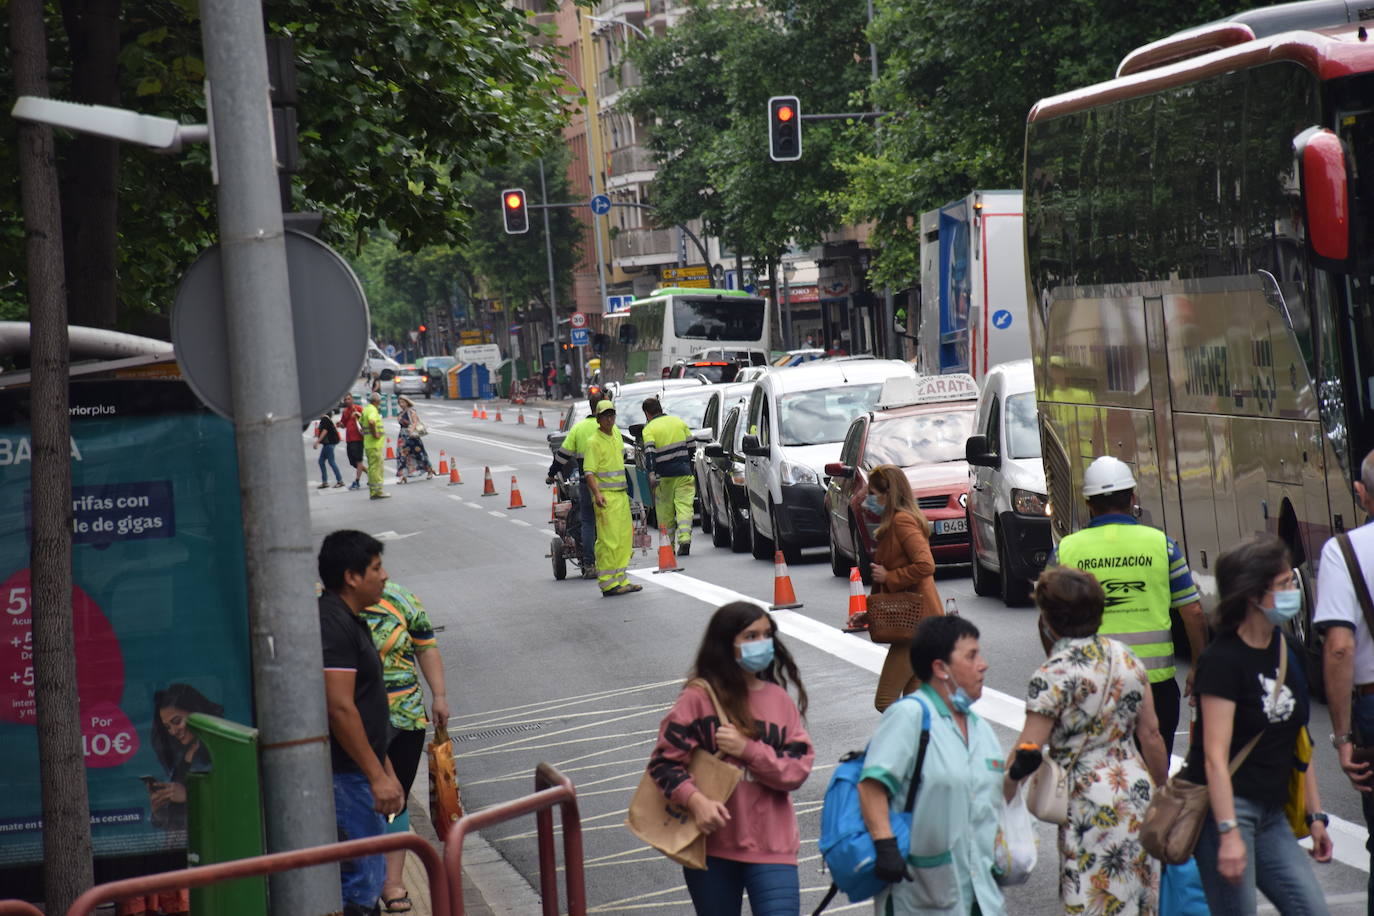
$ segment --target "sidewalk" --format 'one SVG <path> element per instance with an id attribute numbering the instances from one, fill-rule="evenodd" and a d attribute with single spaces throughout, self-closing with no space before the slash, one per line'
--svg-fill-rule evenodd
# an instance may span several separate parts
<path id="1" fill-rule="evenodd" d="M 404 881 L 410 896 L 413 916 L 432 916 L 433 910 L 429 892 L 428 878 L 424 867 L 415 855 L 407 855 L 403 872 Z M 409 811 L 412 831 L 432 844 L 442 853 L 443 846 L 436 835 L 425 802 L 412 797 L 409 802 Z M 463 893 L 466 912 L 470 916 L 496 916 L 496 912 L 482 895 L 464 868 Z"/>

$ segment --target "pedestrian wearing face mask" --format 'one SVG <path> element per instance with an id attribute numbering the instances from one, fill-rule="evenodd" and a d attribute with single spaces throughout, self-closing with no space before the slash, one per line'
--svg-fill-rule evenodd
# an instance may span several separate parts
<path id="1" fill-rule="evenodd" d="M 971 710 L 982 693 L 987 663 L 980 651 L 978 627 L 961 616 L 940 616 L 921 620 L 910 650 L 913 669 L 922 682 L 914 697 L 893 703 L 885 712 L 867 748 L 859 789 L 862 817 L 876 847 L 875 876 L 890 884 L 875 897 L 874 916 L 966 916 L 1001 916 L 1005 911 L 1002 893 L 993 878 L 994 848 L 1002 805 L 1001 794 L 1005 755 L 990 724 Z M 916 763 L 925 716 L 931 716 L 929 741 L 921 768 L 913 812 L 910 849 L 904 859 L 891 827 L 892 815 L 904 809 Z"/>
<path id="2" fill-rule="evenodd" d="M 647 769 L 665 796 L 688 812 L 706 837 L 707 869 L 684 869 L 684 877 L 696 912 L 705 916 L 739 916 L 745 891 L 754 916 L 795 916 L 800 910 L 800 888 L 797 858 L 801 839 L 790 793 L 807 781 L 815 752 L 803 723 L 808 698 L 791 655 L 778 637 L 771 617 L 755 603 L 733 602 L 718 609 L 709 622 L 690 673 L 691 680 L 704 680 L 711 686 L 730 722 L 722 726 L 708 692 L 689 682 L 664 719 Z M 695 749 L 725 753 L 725 761 L 746 771 L 726 803 L 716 802 L 697 790 L 687 767 Z M 796 701 L 788 692 L 795 687 Z"/>
<path id="3" fill-rule="evenodd" d="M 921 598 L 923 618 L 943 614 L 943 606 L 934 581 L 935 565 L 929 544 L 931 525 L 916 504 L 912 490 L 904 472 L 894 465 L 880 465 L 870 472 L 866 508 L 881 519 L 875 533 L 877 541 L 872 564 L 873 594 L 912 592 Z M 909 639 L 890 643 L 874 697 L 874 706 L 882 713 L 896 699 L 915 690 L 921 684 L 911 668 Z"/>
<path id="4" fill-rule="evenodd" d="M 1219 599 L 1215 614 L 1216 635 L 1200 657 L 1194 681 L 1200 738 L 1190 746 L 1184 778 L 1207 785 L 1210 806 L 1195 853 L 1209 909 L 1217 915 L 1256 913 L 1258 888 L 1281 913 L 1327 914 L 1322 889 L 1302 847 L 1298 844 L 1284 810 L 1297 735 L 1308 723 L 1309 697 L 1302 665 L 1280 629 L 1300 611 L 1303 598 L 1294 581 L 1292 560 L 1283 542 L 1271 533 L 1250 537 L 1219 555 L 1216 566 Z M 1321 863 L 1332 859 L 1332 842 L 1326 831 L 1327 815 L 1322 812 L 1314 758 L 1306 769 L 1306 810 L 1313 843 L 1310 855 Z M 1289 653 L 1285 677 L 1280 682 L 1281 652 Z M 1235 773 L 1229 772 L 1232 760 L 1245 753 Z"/>

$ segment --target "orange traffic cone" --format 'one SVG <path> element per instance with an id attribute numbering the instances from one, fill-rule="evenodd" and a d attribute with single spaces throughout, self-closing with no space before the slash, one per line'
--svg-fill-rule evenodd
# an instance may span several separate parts
<path id="1" fill-rule="evenodd" d="M 778 550 L 775 554 L 775 576 L 774 601 L 770 608 L 774 610 L 798 608 L 803 606 L 796 598 L 782 551 Z"/>
<path id="2" fill-rule="evenodd" d="M 856 625 L 852 622 L 856 616 L 867 611 L 867 596 L 865 592 L 859 568 L 857 566 L 851 568 L 850 579 L 850 594 L 848 612 L 848 621 L 844 629 L 848 632 L 861 632 L 867 630 L 867 624 Z"/>
<path id="3" fill-rule="evenodd" d="M 542 429 L 547 427 L 542 417 L 542 411 L 539 411 L 537 417 L 537 421 L 536 428 Z"/>
<path id="4" fill-rule="evenodd" d="M 437 473 L 440 475 L 444 475 L 448 473 L 448 463 L 445 454 L 445 450 L 440 450 L 440 459 Z"/>
<path id="5" fill-rule="evenodd" d="M 395 457 L 394 450 L 390 437 L 387 437 L 386 442 L 385 460 L 394 460 Z"/>
<path id="6" fill-rule="evenodd" d="M 487 411 L 484 404 L 480 410 L 479 419 L 485 420 L 488 419 Z"/>
<path id="7" fill-rule="evenodd" d="M 498 495 L 495 489 L 489 466 L 486 466 L 485 471 L 482 496 L 485 497 Z"/>
<path id="8" fill-rule="evenodd" d="M 565 421 L 563 418 L 560 418 L 558 428 L 560 432 L 564 431 Z"/>
<path id="9" fill-rule="evenodd" d="M 525 425 L 525 419 L 523 413 L 523 408 L 518 411 L 517 421 L 517 425 Z"/>
<path id="10" fill-rule="evenodd" d="M 665 526 L 660 525 L 660 539 L 658 567 L 653 574 L 681 571 L 681 567 L 678 566 L 674 550 Z"/>
<path id="11" fill-rule="evenodd" d="M 519 509 L 525 507 L 517 482 L 516 476 L 512 474 L 511 483 L 511 500 L 508 509 Z"/>
<path id="12" fill-rule="evenodd" d="M 478 404 L 474 401 L 472 409 L 472 418 L 475 419 L 479 418 Z"/>
<path id="13" fill-rule="evenodd" d="M 499 407 L 497 407 L 495 413 L 494 422 L 502 422 L 502 417 L 501 412 Z"/>
<path id="14" fill-rule="evenodd" d="M 449 484 L 453 485 L 462 483 L 459 471 L 455 462 L 450 466 L 449 479 Z"/>

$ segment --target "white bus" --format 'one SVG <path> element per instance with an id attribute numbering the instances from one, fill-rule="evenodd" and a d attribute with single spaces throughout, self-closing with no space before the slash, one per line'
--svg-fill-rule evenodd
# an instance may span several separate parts
<path id="1" fill-rule="evenodd" d="M 767 300 L 740 291 L 670 287 L 657 289 L 647 298 L 633 301 L 629 309 L 604 316 L 601 343 L 601 374 L 604 381 L 635 382 L 637 373 L 643 372 L 648 380 L 660 378 L 664 369 L 703 350 L 769 350 L 769 312 Z"/>
<path id="2" fill-rule="evenodd" d="M 1315 571 L 1325 540 L 1364 521 L 1351 496 L 1362 458 L 1374 445 L 1374 185 L 1374 49 L 1358 24 L 1345 24 L 1345 5 L 1290 5 L 1246 12 L 1138 49 L 1124 60 L 1115 80 L 1040 101 L 1028 117 L 1025 170 L 1030 327 L 1043 451 L 1056 540 L 1086 523 L 1081 487 L 1083 469 L 1096 455 L 1111 454 L 1133 465 L 1143 519 L 1179 540 L 1206 604 L 1214 599 L 1217 554 L 1252 533 L 1272 532 L 1288 543 L 1308 603 L 1293 629 L 1307 650 L 1309 678 L 1321 677 L 1320 649 L 1310 630 Z"/>

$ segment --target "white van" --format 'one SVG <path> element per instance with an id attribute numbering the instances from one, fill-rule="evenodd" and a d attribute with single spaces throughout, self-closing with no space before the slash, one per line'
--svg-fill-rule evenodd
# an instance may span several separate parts
<path id="1" fill-rule="evenodd" d="M 384 351 L 380 349 L 374 340 L 368 339 L 366 355 L 363 366 L 363 370 L 383 380 L 388 380 L 398 373 L 401 368 L 400 364 L 386 355 Z"/>
<path id="2" fill-rule="evenodd" d="M 746 480 L 752 535 L 752 553 L 757 559 L 771 559 L 776 548 L 790 562 L 795 562 L 802 547 L 828 545 L 824 495 L 828 483 L 823 466 L 838 460 L 846 432 L 855 416 L 875 408 L 886 380 L 897 376 L 914 377 L 913 366 L 899 360 L 843 359 L 822 361 L 768 372 L 755 382 L 748 406 L 747 433 L 741 441 L 746 460 Z"/>
<path id="3" fill-rule="evenodd" d="M 966 460 L 969 465 L 970 490 L 967 508 L 974 592 L 982 596 L 1000 595 L 1007 606 L 1027 604 L 1031 585 L 1043 568 L 1052 548 L 1046 480 L 1042 462 L 1031 359 L 1022 359 L 994 366 L 986 375 L 974 418 L 974 433 L 966 441 Z"/>

